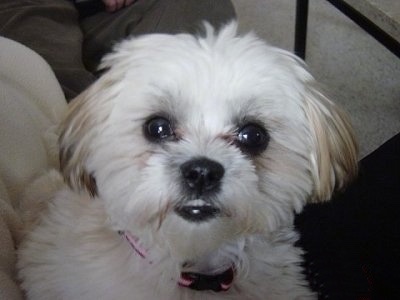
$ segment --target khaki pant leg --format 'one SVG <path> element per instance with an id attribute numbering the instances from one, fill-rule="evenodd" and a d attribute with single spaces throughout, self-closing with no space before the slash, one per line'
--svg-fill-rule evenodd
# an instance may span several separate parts
<path id="1" fill-rule="evenodd" d="M 82 60 L 82 51 L 83 35 L 79 25 L 78 13 L 71 1 L 65 0 L 0 0 L 0 35 L 17 41 L 32 49 L 40 55 L 49 63 L 61 85 L 67 99 L 73 98 L 95 80 L 95 77 L 85 69 Z"/>
<path id="2" fill-rule="evenodd" d="M 85 64 L 91 70 L 95 70 L 101 58 L 105 53 L 109 52 L 115 43 L 131 35 L 137 35 L 149 33 L 173 33 L 188 32 L 195 33 L 200 29 L 202 21 L 207 21 L 217 27 L 222 24 L 227 22 L 236 17 L 233 5 L 230 0 L 139 0 L 132 5 L 124 8 L 114 13 L 101 12 L 81 20 L 81 25 L 85 38 L 83 52 Z"/>

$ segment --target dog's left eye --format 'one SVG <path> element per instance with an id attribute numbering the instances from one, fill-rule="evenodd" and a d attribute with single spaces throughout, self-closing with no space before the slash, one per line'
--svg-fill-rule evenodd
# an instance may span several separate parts
<path id="1" fill-rule="evenodd" d="M 237 139 L 237 143 L 241 150 L 246 153 L 251 155 L 255 155 L 259 154 L 266 149 L 269 141 L 269 135 L 266 129 L 258 124 L 252 123 L 248 123 L 243 126 L 238 130 Z"/>
<path id="2" fill-rule="evenodd" d="M 156 116 L 158 117 L 154 117 L 147 121 L 144 125 L 144 132 L 146 137 L 150 140 L 155 142 L 159 142 L 174 136 L 174 132 L 172 128 L 171 123 L 167 118 Z"/>

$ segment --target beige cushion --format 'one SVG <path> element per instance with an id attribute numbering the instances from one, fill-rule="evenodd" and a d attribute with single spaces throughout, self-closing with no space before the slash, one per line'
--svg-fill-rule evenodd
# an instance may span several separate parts
<path id="1" fill-rule="evenodd" d="M 15 281 L 16 277 L 15 263 L 16 261 L 15 248 L 18 241 L 18 229 L 20 225 L 20 221 L 15 209 L 25 186 L 36 176 L 51 166 L 57 166 L 56 134 L 55 130 L 66 109 L 66 102 L 61 88 L 48 64 L 37 54 L 21 44 L 0 36 L 0 246 L 0 299 L 21 299 L 21 293 Z"/>

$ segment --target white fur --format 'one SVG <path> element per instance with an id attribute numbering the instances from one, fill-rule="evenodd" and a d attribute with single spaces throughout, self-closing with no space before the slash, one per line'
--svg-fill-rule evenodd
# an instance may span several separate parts
<path id="1" fill-rule="evenodd" d="M 19 250 L 19 274 L 29 299 L 133 299 L 137 300 L 178 299 L 312 299 L 316 297 L 309 289 L 301 270 L 302 250 L 293 246 L 298 237 L 293 228 L 294 212 L 300 212 L 307 201 L 327 201 L 336 187 L 343 187 L 356 172 L 356 148 L 350 128 L 343 113 L 317 90 L 314 80 L 295 56 L 287 52 L 267 45 L 252 34 L 237 36 L 235 23 L 230 23 L 217 34 L 207 24 L 205 36 L 155 34 L 126 40 L 104 59 L 103 66 L 107 71 L 98 81 L 74 101 L 63 124 L 60 140 L 62 176 L 53 171 L 34 184 L 35 197 L 50 199 L 38 225 L 31 220 L 31 228 Z M 187 222 L 172 210 L 181 197 L 179 165 L 197 156 L 207 157 L 222 164 L 225 170 L 221 188 L 216 198 L 224 213 L 216 218 L 200 223 Z M 227 292 L 195 291 L 177 285 L 183 262 L 194 262 L 190 270 L 213 273 L 233 263 L 237 271 L 233 285 Z M 233 142 L 239 123 L 254 119 L 265 126 L 271 137 L 267 150 L 256 156 L 245 155 Z M 160 113 L 170 116 L 175 122 L 178 140 L 160 144 L 147 141 L 143 134 L 143 124 L 149 116 Z M 134 233 L 148 252 L 148 257 L 142 259 L 116 231 L 123 230 Z M 53 189 L 43 188 L 44 196 L 36 195 L 46 181 L 52 182 Z"/>

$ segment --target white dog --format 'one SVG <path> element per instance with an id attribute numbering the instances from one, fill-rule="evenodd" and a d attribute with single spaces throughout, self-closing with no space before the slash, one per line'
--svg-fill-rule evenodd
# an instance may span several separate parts
<path id="1" fill-rule="evenodd" d="M 217 33 L 207 24 L 204 36 L 155 34 L 126 40 L 104 59 L 102 67 L 108 69 L 99 80 L 73 101 L 60 133 L 60 158 L 62 175 L 54 171 L 41 178 L 32 186 L 25 204 L 31 228 L 19 250 L 19 272 L 23 287 L 29 299 L 111 299 L 116 300 L 241 299 L 312 299 L 317 297 L 309 288 L 301 267 L 302 250 L 294 246 L 297 236 L 293 228 L 294 215 L 308 202 L 328 200 L 335 189 L 342 188 L 357 172 L 357 151 L 351 128 L 344 114 L 317 90 L 315 82 L 300 60 L 288 52 L 269 46 L 252 34 L 238 36 L 236 23 L 231 23 Z M 41 219 L 34 219 L 37 211 Z"/>

